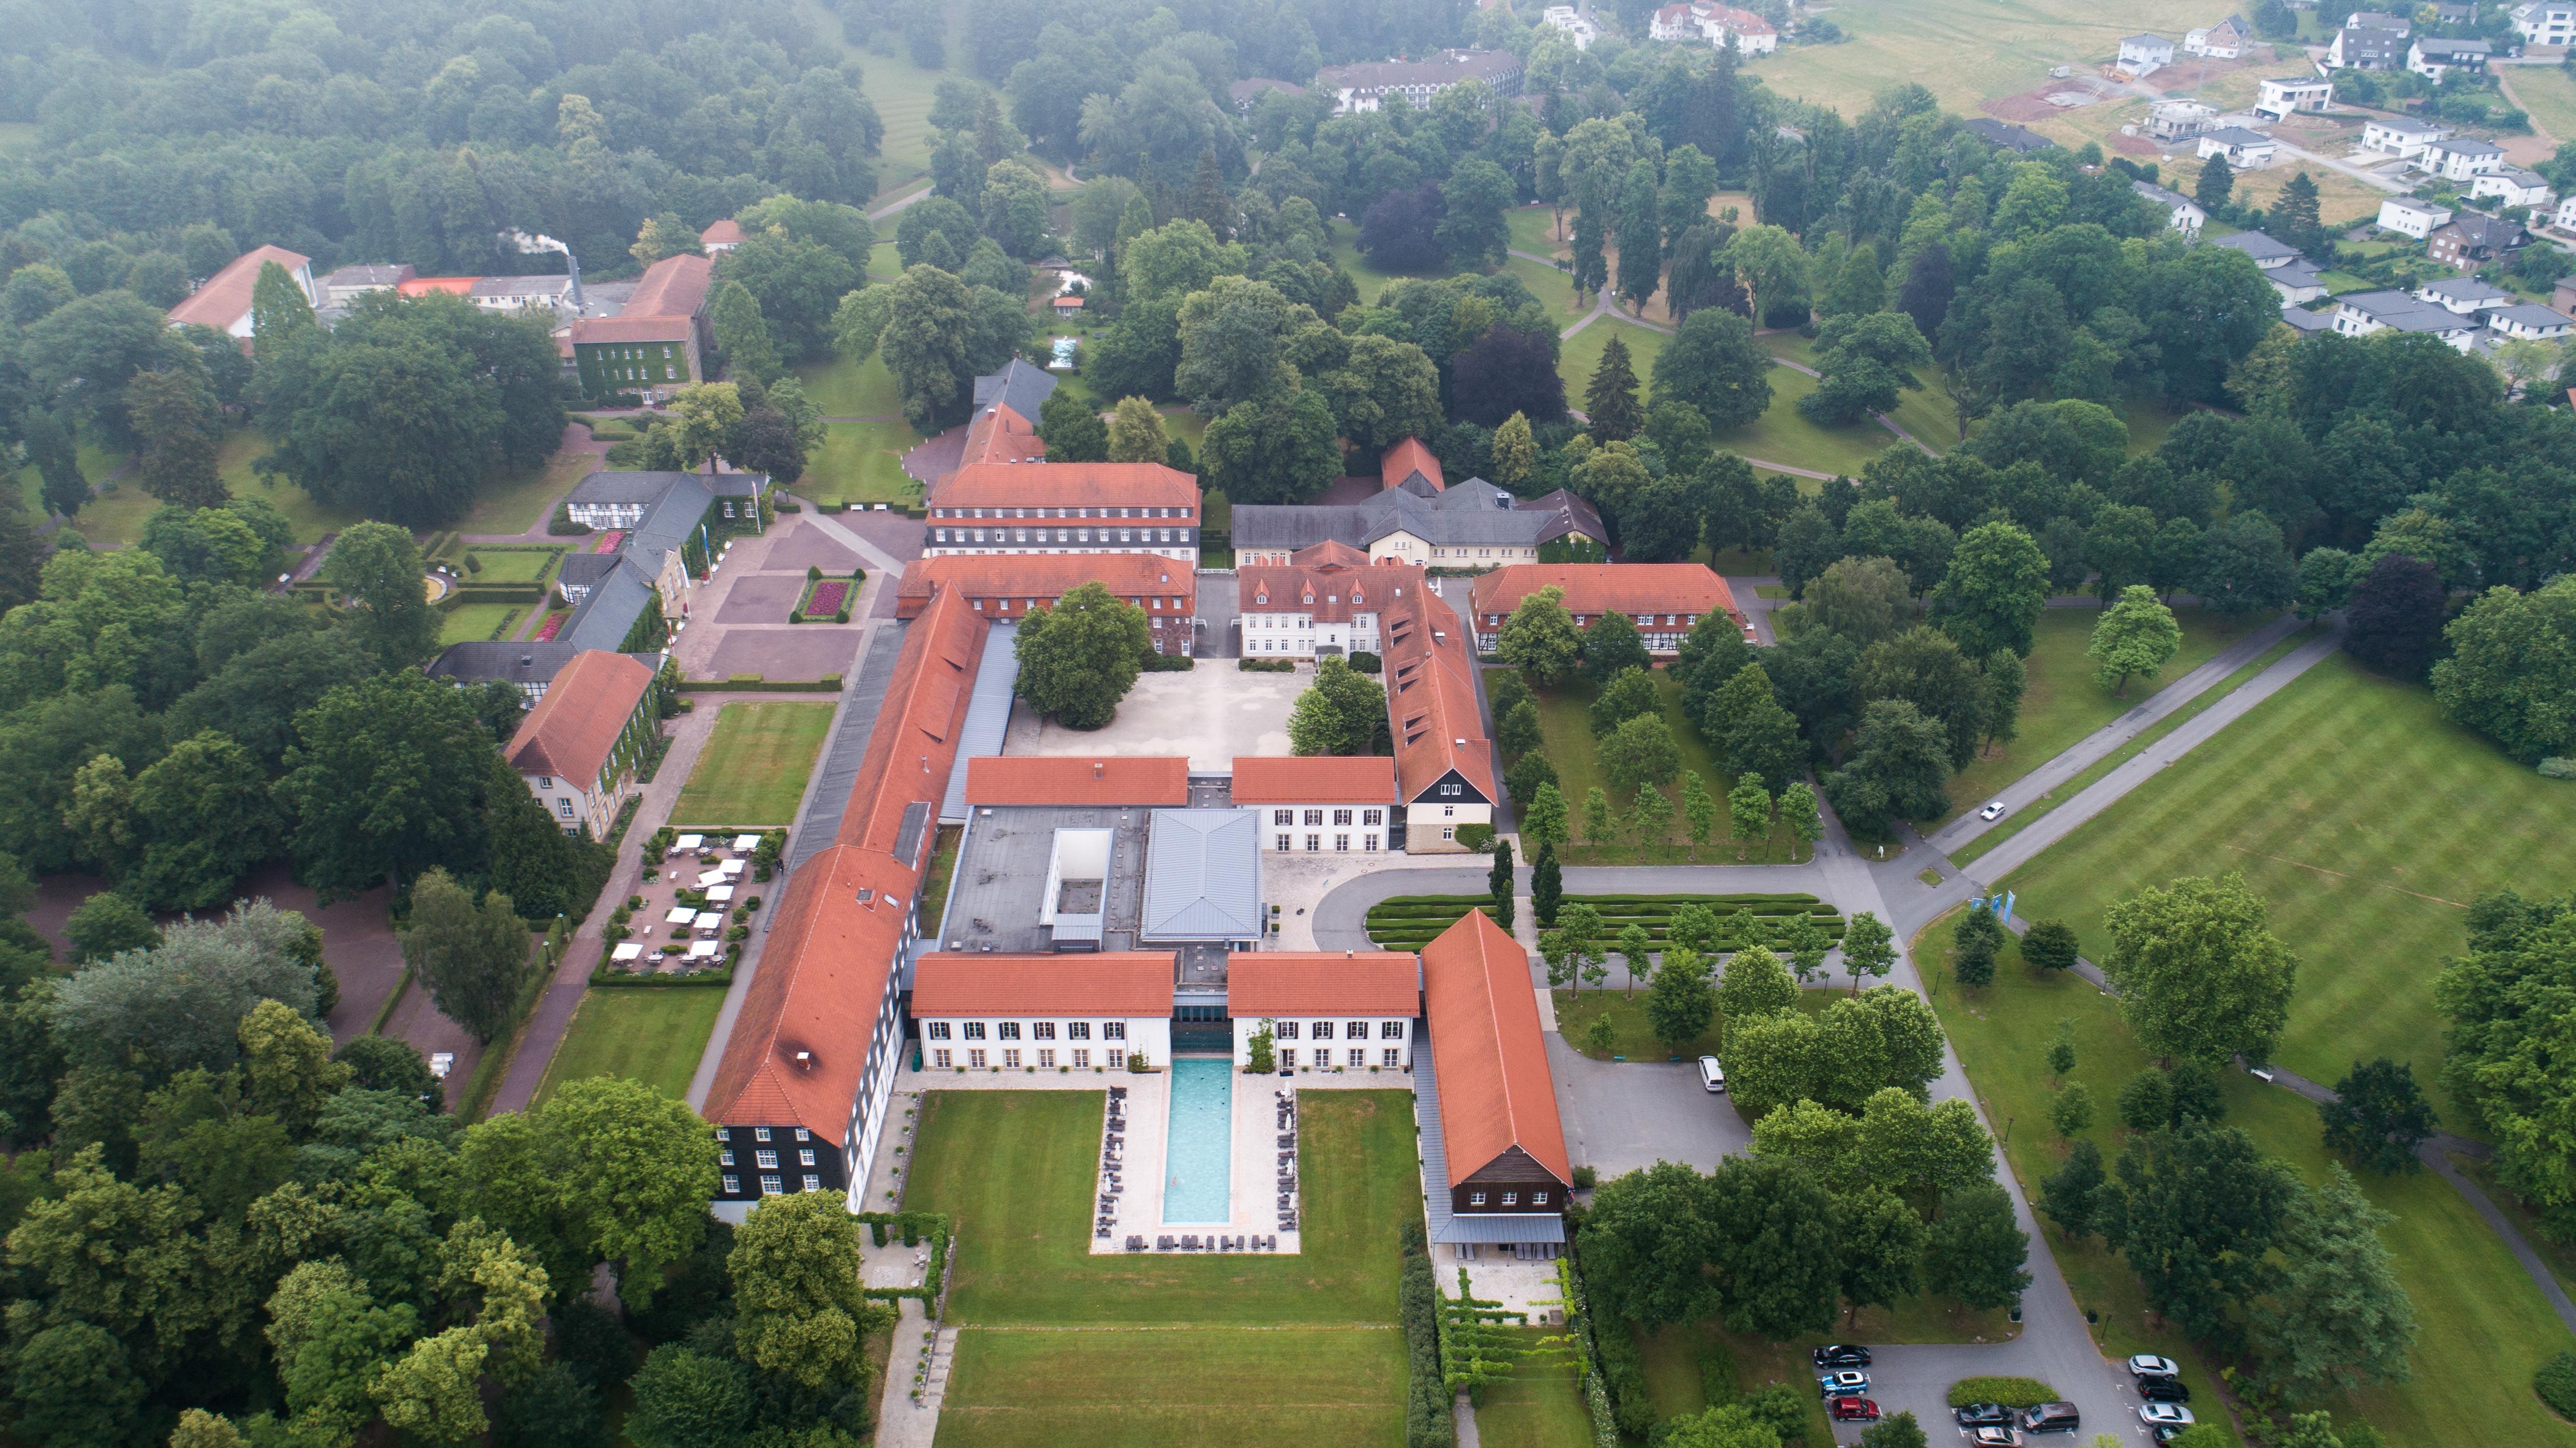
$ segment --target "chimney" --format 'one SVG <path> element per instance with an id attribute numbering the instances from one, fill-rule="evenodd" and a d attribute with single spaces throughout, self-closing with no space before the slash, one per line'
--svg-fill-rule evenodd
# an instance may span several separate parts
<path id="1" fill-rule="evenodd" d="M 793 1059 L 798 1068 L 803 1071 L 809 1071 L 813 1068 L 814 1062 L 813 1054 L 806 1050 L 795 1051 Z"/>
<path id="2" fill-rule="evenodd" d="M 1093 777 L 1095 781 L 1105 779 L 1105 762 L 1095 761 L 1093 765 Z"/>

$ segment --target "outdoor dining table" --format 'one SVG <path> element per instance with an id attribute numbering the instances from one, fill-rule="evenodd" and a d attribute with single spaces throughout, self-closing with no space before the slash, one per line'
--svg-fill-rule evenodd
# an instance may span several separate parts
<path id="1" fill-rule="evenodd" d="M 728 903 L 734 898 L 735 888 L 732 884 L 720 884 L 709 888 L 705 893 L 707 900 L 712 904 L 721 904 Z"/>
<path id="2" fill-rule="evenodd" d="M 703 835 L 698 834 L 683 834 L 678 837 L 670 853 L 678 854 L 693 853 L 701 849 L 704 843 Z"/>
<path id="3" fill-rule="evenodd" d="M 721 946 L 716 942 L 711 940 L 693 942 L 687 956 L 694 960 L 712 959 L 717 956 Z"/>
<path id="4" fill-rule="evenodd" d="M 735 836 L 730 847 L 735 853 L 749 853 L 757 850 L 761 837 L 755 833 Z"/>
<path id="5" fill-rule="evenodd" d="M 720 868 L 702 872 L 697 878 L 697 887 L 702 890 L 724 882 L 727 878 L 726 873 Z"/>
<path id="6" fill-rule="evenodd" d="M 722 928 L 726 917 L 722 911 L 708 911 L 696 914 L 694 921 L 694 929 L 703 934 L 713 934 Z"/>
<path id="7" fill-rule="evenodd" d="M 674 906 L 665 916 L 665 925 L 681 925 L 693 923 L 698 912 L 687 906 Z"/>
<path id="8" fill-rule="evenodd" d="M 623 942 L 615 945 L 612 951 L 612 960 L 621 962 L 636 960 L 642 955 L 643 947 L 640 942 Z"/>

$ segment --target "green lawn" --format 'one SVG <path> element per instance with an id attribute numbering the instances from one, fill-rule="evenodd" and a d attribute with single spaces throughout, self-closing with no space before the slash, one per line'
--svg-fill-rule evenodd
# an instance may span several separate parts
<path id="1" fill-rule="evenodd" d="M 1641 399 L 1651 398 L 1652 365 L 1667 340 L 1665 334 L 1607 318 L 1595 321 L 1561 344 L 1559 372 L 1565 383 L 1568 406 L 1584 410 L 1591 379 L 1613 334 L 1621 338 L 1629 350 L 1632 368 L 1639 382 Z M 1721 446 L 1729 446 L 1721 435 Z"/>
<path id="2" fill-rule="evenodd" d="M 2511 885 L 2530 895 L 2560 895 L 2576 884 L 2576 862 L 2565 843 L 2576 830 L 2576 790 L 2510 763 L 2483 739 L 2447 722 L 2426 690 L 2370 675 L 2337 654 L 2007 879 L 2026 917 L 2062 917 L 2077 928 L 2091 959 L 2106 951 L 2102 912 L 2122 893 L 2184 875 L 2239 871 L 2270 902 L 2272 927 L 2304 962 L 2277 1059 L 2300 1074 L 2331 1083 L 2362 1058 L 2409 1060 L 2450 1127 L 2464 1129 L 2439 1084 L 2442 1019 L 2431 1002 L 2432 979 L 2442 957 L 2462 949 L 2464 905 L 2482 891 Z"/>
<path id="3" fill-rule="evenodd" d="M 452 525 L 455 532 L 472 535 L 522 535 L 543 526 L 558 501 L 579 481 L 604 465 L 601 455 L 585 452 L 559 452 L 535 469 L 497 473 L 485 478 L 472 508 Z"/>
<path id="4" fill-rule="evenodd" d="M 907 423 L 898 420 L 890 422 L 827 424 L 826 442 L 810 457 L 805 475 L 795 487 L 796 494 L 820 502 L 915 504 L 923 498 L 921 485 L 902 471 L 902 456 L 922 440 Z"/>
<path id="5" fill-rule="evenodd" d="M 594 988 L 585 992 L 540 1084 L 536 1099 L 540 1104 L 564 1083 L 604 1075 L 638 1079 L 677 1100 L 685 1096 L 704 1051 L 726 993 L 722 988 Z"/>
<path id="6" fill-rule="evenodd" d="M 2018 737 L 1981 755 L 1949 781 L 1950 810 L 1940 818 L 1944 821 L 1979 803 L 2080 740 L 2271 618 L 2270 613 L 2231 618 L 2195 608 L 2176 611 L 2183 633 L 2181 648 L 2154 679 L 2130 679 L 2125 696 L 2117 696 L 2095 683 L 2093 662 L 2084 654 L 2099 616 L 2097 609 L 2050 609 L 2044 611 L 2036 629 L 2018 721 Z"/>
<path id="7" fill-rule="evenodd" d="M 2561 144 L 2576 140 L 2576 79 L 2561 69 L 2537 66 L 2518 66 L 2503 72 L 2516 97 L 2535 123 Z"/>
<path id="8" fill-rule="evenodd" d="M 1415 273 L 1399 273 L 1380 270 L 1363 258 L 1356 246 L 1357 227 L 1352 227 L 1349 236 L 1342 235 L 1340 224 L 1327 221 L 1327 227 L 1335 234 L 1329 253 L 1354 281 L 1362 303 L 1373 304 L 1381 292 L 1393 281 L 1406 278 L 1437 278 L 1454 274 L 1445 262 L 1432 270 Z"/>
<path id="9" fill-rule="evenodd" d="M 1295 1442 L 1334 1448 L 1400 1448 L 1408 1364 L 1403 1335 L 1391 1326 L 1246 1331 L 1228 1329 L 1088 1332 L 1020 1331 L 970 1328 L 961 1333 L 935 1440 L 941 1448 L 1136 1448 L 1140 1445 L 1269 1442 L 1293 1424 Z"/>
<path id="10" fill-rule="evenodd" d="M 762 702 L 726 704 L 667 821 L 675 827 L 714 826 L 749 828 L 790 824 L 827 733 L 836 706 L 817 702 Z"/>
<path id="11" fill-rule="evenodd" d="M 1592 1426 L 1579 1375 L 1569 1345 L 1541 1346 L 1542 1341 L 1562 1331 L 1535 1327 L 1512 1330 L 1512 1335 L 1533 1349 L 1531 1355 L 1521 1361 L 1510 1379 L 1484 1387 L 1475 1410 L 1477 1431 L 1485 1448 L 1573 1448 L 1591 1442 Z"/>
<path id="12" fill-rule="evenodd" d="M 561 549 L 485 547 L 473 551 L 481 570 L 470 575 L 476 583 L 539 583 L 548 578 L 560 553 Z"/>
<path id="13" fill-rule="evenodd" d="M 1567 249 L 1567 243 L 1555 235 L 1556 211 L 1548 205 L 1535 205 L 1511 209 L 1505 214 L 1512 248 L 1542 256 L 1552 256 Z M 1571 211 L 1566 214 L 1570 225 Z"/>
<path id="14" fill-rule="evenodd" d="M 1549 315 L 1560 329 L 1581 315 L 1569 274 L 1552 265 L 1518 256 L 1507 257 L 1506 266 L 1547 307 Z"/>
<path id="15" fill-rule="evenodd" d="M 2364 1182 L 2371 1199 L 2396 1217 L 2382 1234 L 2419 1319 L 2411 1382 L 2327 1402 L 2340 1421 L 2357 1416 L 2379 1429 L 2394 1448 L 2426 1448 L 2459 1442 L 2460 1424 L 2476 1423 L 2484 1440 L 2576 1445 L 2576 1430 L 2550 1415 L 2526 1388 L 2535 1368 L 2564 1344 L 2565 1331 L 2506 1249 L 2457 1192 L 2429 1172 Z M 2148 1058 L 2118 1018 L 2116 1002 L 2069 972 L 2051 980 L 2025 966 L 2008 942 L 1995 986 L 1965 994 L 1946 977 L 1948 925 L 1938 923 L 1918 938 L 1918 957 L 1934 980 L 1933 1002 L 1990 1117 L 2013 1124 L 2006 1157 L 2031 1194 L 2063 1158 L 2063 1146 L 2046 1126 L 2049 1087 L 2041 1044 L 2054 1036 L 2059 1020 L 2073 1021 L 2079 1058 L 2075 1073 L 2104 1108 L 2089 1135 L 2112 1157 L 2122 1134 L 2107 1103 Z M 2101 1311 L 2106 1355 L 2158 1351 L 2182 1363 L 2197 1400 L 2215 1402 L 2212 1368 L 2173 1331 L 2151 1328 L 2136 1277 L 2095 1238 L 2076 1246 L 2048 1227 L 2052 1249 L 2080 1305 Z M 2242 1127 L 2266 1150 L 2318 1180 L 2326 1170 L 2315 1109 L 2299 1097 L 2230 1071 L 2225 1076 L 2229 1124 Z"/>
<path id="16" fill-rule="evenodd" d="M 1642 990 L 1632 994 L 1616 990 L 1581 990 L 1558 989 L 1553 991 L 1558 1031 L 1569 1044 L 1596 1060 L 1618 1055 L 1633 1061 L 1657 1061 L 1694 1058 L 1703 1054 L 1718 1054 L 1720 1037 L 1716 1024 L 1699 1038 L 1672 1052 L 1653 1035 L 1644 1012 L 1646 996 Z M 1587 1034 L 1594 1019 L 1607 1015 L 1617 1035 L 1609 1053 L 1590 1051 Z"/>
<path id="17" fill-rule="evenodd" d="M 508 616 L 521 611 L 517 606 L 495 603 L 467 603 L 445 611 L 441 631 L 441 645 L 490 639 Z"/>
<path id="18" fill-rule="evenodd" d="M 1623 818 L 1635 801 L 1635 792 L 1610 788 L 1599 766 L 1588 711 L 1597 689 L 1580 675 L 1558 691 L 1533 691 L 1541 717 L 1545 753 L 1559 773 L 1559 789 L 1568 802 L 1573 840 L 1559 854 L 1566 864 L 1684 864 L 1694 862 L 1687 821 L 1680 808 L 1682 782 L 1679 776 L 1662 790 L 1674 804 L 1674 820 L 1664 842 L 1650 847 L 1627 843 L 1596 845 L 1585 840 L 1581 811 L 1589 789 L 1603 787 L 1616 814 Z M 1663 669 L 1653 675 L 1664 700 L 1664 715 L 1679 748 L 1682 772 L 1699 771 L 1717 809 L 1717 822 L 1708 845 L 1697 852 L 1697 863 L 1735 863 L 1736 848 L 1728 833 L 1724 797 L 1735 776 L 1717 760 L 1681 707 L 1681 686 Z M 1745 863 L 1792 863 L 1797 841 L 1783 828 L 1775 828 L 1770 838 L 1748 852 Z M 1489 676 L 1510 670 L 1487 669 Z"/>
<path id="19" fill-rule="evenodd" d="M 1856 477 L 1864 464 L 1890 446 L 1903 445 L 1901 440 L 1875 421 L 1866 419 L 1843 427 L 1827 428 L 1812 422 L 1796 410 L 1796 401 L 1813 391 L 1818 380 L 1789 368 L 1773 367 L 1768 375 L 1774 394 L 1767 411 L 1750 425 L 1717 433 L 1717 447 L 1764 461 L 1829 473 Z"/>
<path id="20" fill-rule="evenodd" d="M 798 376 L 810 399 L 829 417 L 881 417 L 901 414 L 900 390 L 880 354 L 871 354 L 865 363 L 855 365 L 843 359 L 798 368 Z"/>
<path id="21" fill-rule="evenodd" d="M 843 56 L 863 67 L 862 90 L 884 124 L 884 135 L 877 169 L 881 200 L 926 173 L 929 159 L 928 113 L 939 80 L 966 78 L 967 49 L 961 23 L 967 10 L 964 5 L 947 6 L 946 70 L 927 72 L 912 64 L 898 37 L 885 53 L 848 44 L 840 20 L 819 0 L 800 0 L 795 8 L 812 27 L 825 57 Z M 879 226 L 890 235 L 892 218 Z"/>

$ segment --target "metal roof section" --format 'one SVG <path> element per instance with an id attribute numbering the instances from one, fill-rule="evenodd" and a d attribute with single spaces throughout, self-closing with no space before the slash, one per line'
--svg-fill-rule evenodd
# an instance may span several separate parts
<path id="1" fill-rule="evenodd" d="M 976 757 L 1002 755 L 1016 681 L 1016 622 L 1004 621 L 992 624 L 973 684 L 954 766 L 938 813 L 941 824 L 963 824 L 970 815 L 965 797 L 969 761 Z"/>
<path id="2" fill-rule="evenodd" d="M 1434 1043 L 1426 1024 L 1416 1035 L 1414 1081 L 1419 1152 L 1429 1240 L 1434 1243 L 1504 1244 L 1529 1242 L 1562 1243 L 1565 1239 L 1563 1217 L 1553 1214 L 1463 1215 L 1452 1213 L 1445 1139 L 1441 1125 Z"/>
<path id="3" fill-rule="evenodd" d="M 878 626 L 857 667 L 856 678 L 847 682 L 848 692 L 821 762 L 806 815 L 793 834 L 785 861 L 791 873 L 832 842 L 842 822 L 900 653 L 908 624 Z"/>
<path id="4" fill-rule="evenodd" d="M 1149 819 L 1140 937 L 1147 940 L 1255 940 L 1266 933 L 1260 893 L 1258 827 L 1253 815 L 1239 810 L 1157 809 Z"/>

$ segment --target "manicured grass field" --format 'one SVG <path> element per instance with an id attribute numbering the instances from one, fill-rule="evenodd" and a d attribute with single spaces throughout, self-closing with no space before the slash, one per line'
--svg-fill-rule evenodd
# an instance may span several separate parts
<path id="1" fill-rule="evenodd" d="M 1827 428 L 1810 421 L 1796 410 L 1796 401 L 1814 390 L 1818 379 L 1785 367 L 1773 367 L 1768 375 L 1774 397 L 1765 413 L 1749 425 L 1716 434 L 1717 447 L 1760 460 L 1823 472 L 1856 477 L 1865 463 L 1890 446 L 1907 445 L 1875 421 L 1866 419 L 1843 427 Z"/>
<path id="2" fill-rule="evenodd" d="M 441 644 L 486 640 L 491 638 L 507 616 L 517 611 L 512 605 L 493 603 L 469 603 L 444 612 L 441 630 Z"/>
<path id="3" fill-rule="evenodd" d="M 567 1082 L 605 1075 L 641 1080 L 674 1099 L 685 1097 L 727 992 L 719 988 L 627 988 L 594 988 L 585 993 L 539 1087 L 536 1100 L 541 1103 Z"/>
<path id="4" fill-rule="evenodd" d="M 900 392 L 881 354 L 871 354 L 864 364 L 853 364 L 844 359 L 801 367 L 796 371 L 809 399 L 829 417 L 882 417 L 901 413 Z M 891 258 L 891 242 L 882 244 Z"/>
<path id="5" fill-rule="evenodd" d="M 2131 678 L 2125 696 L 2117 696 L 2095 683 L 2093 663 L 2085 653 L 2099 615 L 2098 609 L 2051 609 L 2044 611 L 2036 628 L 2018 720 L 2018 737 L 1980 756 L 1948 782 L 1952 808 L 1941 819 L 1947 820 L 1987 798 L 2136 705 L 2274 615 L 2261 614 L 2230 618 L 2195 608 L 2176 611 L 2184 633 L 2180 649 L 2155 678 Z"/>
<path id="6" fill-rule="evenodd" d="M 470 575 L 473 581 L 479 583 L 538 583 L 549 577 L 558 555 L 554 550 L 528 549 L 481 548 L 474 551 L 481 570 Z"/>
<path id="7" fill-rule="evenodd" d="M 1089 1211 L 1104 1103 L 1096 1091 L 978 1091 L 927 1093 L 906 1206 L 955 1214 L 962 1223 L 948 1316 L 961 1325 L 1267 1325 L 1344 1326 L 1395 1322 L 1400 1225 L 1419 1220 L 1420 1191 L 1410 1093 L 1391 1091 L 1320 1091 L 1300 1094 L 1304 1250 L 1296 1256 L 1095 1256 L 1089 1252 Z"/>
<path id="8" fill-rule="evenodd" d="M 1614 989 L 1586 989 L 1579 992 L 1567 989 L 1553 990 L 1559 1034 L 1578 1051 L 1597 1060 L 1619 1055 L 1633 1061 L 1661 1061 L 1671 1058 L 1689 1059 L 1719 1052 L 1720 1032 L 1714 1020 L 1708 1032 L 1672 1051 L 1653 1035 L 1644 1010 L 1647 995 L 1641 990 L 1633 994 Z M 1607 1015 L 1617 1035 L 1608 1054 L 1590 1051 L 1587 1034 L 1594 1020 Z"/>
<path id="9" fill-rule="evenodd" d="M 1506 259 L 1506 266 L 1548 309 L 1548 313 L 1560 329 L 1581 315 L 1582 309 L 1578 307 L 1569 274 L 1552 265 L 1512 255 Z"/>
<path id="10" fill-rule="evenodd" d="M 2576 1444 L 2576 1431 L 2547 1412 L 2527 1389 L 2533 1370 L 2564 1345 L 2565 1331 L 2501 1242 L 2454 1189 L 2430 1173 L 2362 1180 L 2373 1201 L 2396 1218 L 2381 1234 L 2413 1303 L 2419 1326 L 2410 1382 L 2327 1401 L 2340 1422 L 2357 1416 L 2379 1429 L 2394 1448 L 2428 1448 L 2460 1441 L 2461 1424 L 2478 1424 L 2481 1438 L 2521 1443 Z M 2103 1109 L 2089 1135 L 2114 1158 L 2123 1134 L 2107 1104 L 2148 1059 L 2118 1017 L 2117 1003 L 2070 973 L 2048 980 L 2025 965 L 2008 942 L 1994 987 L 1965 993 L 1947 978 L 1947 922 L 1919 936 L 1917 958 L 1934 979 L 1933 1002 L 1990 1117 L 2018 1122 L 2006 1154 L 2025 1191 L 2033 1194 L 2064 1157 L 2063 1146 L 2045 1124 L 2050 1094 L 2043 1049 L 2062 1019 L 2073 1021 L 2079 1062 L 2071 1078 L 2085 1083 Z M 2095 1237 L 2078 1246 L 2048 1226 L 2049 1243 L 2081 1306 L 2101 1311 L 2100 1336 L 2106 1355 L 2159 1352 L 2182 1363 L 2198 1404 L 2216 1405 L 2214 1372 L 2174 1330 L 2152 1328 L 2135 1275 Z M 2233 1071 L 2224 1074 L 2229 1124 L 2244 1128 L 2260 1146 L 2316 1181 L 2326 1172 L 2315 1108 L 2300 1098 Z"/>
<path id="11" fill-rule="evenodd" d="M 1606 318 L 1597 320 L 1561 344 L 1559 372 L 1565 383 L 1567 404 L 1574 409 L 1584 410 L 1590 381 L 1613 334 L 1625 341 L 1639 385 L 1640 401 L 1651 399 L 1653 362 L 1667 340 L 1665 334 Z M 1730 446 L 1722 437 L 1719 446 Z"/>
<path id="12" fill-rule="evenodd" d="M 1352 277 L 1363 304 L 1373 304 L 1387 285 L 1398 279 L 1443 277 L 1453 274 L 1445 262 L 1433 269 L 1417 273 L 1401 273 L 1382 270 L 1372 265 L 1359 251 L 1356 244 L 1357 228 L 1352 225 L 1346 233 L 1343 224 L 1328 221 L 1327 226 L 1334 238 L 1330 247 L 1331 256 Z"/>
<path id="13" fill-rule="evenodd" d="M 835 706 L 827 703 L 763 702 L 725 704 L 715 728 L 674 806 L 669 823 L 675 826 L 778 826 L 790 823 L 829 728 Z"/>
<path id="14" fill-rule="evenodd" d="M 942 1404 L 936 1442 L 942 1448 L 1133 1448 L 1147 1444 L 1211 1444 L 1271 1441 L 1292 1425 L 1294 1441 L 1336 1448 L 1399 1448 L 1408 1363 L 1401 1331 L 1382 1326 L 1247 1331 L 1229 1329 L 1056 1332 L 969 1328 L 959 1335 L 954 1371 Z"/>
<path id="15" fill-rule="evenodd" d="M 809 458 L 807 471 L 795 487 L 796 494 L 820 502 L 912 504 L 921 501 L 922 486 L 902 471 L 902 455 L 923 440 L 901 420 L 890 422 L 827 424 L 827 440 Z"/>
<path id="16" fill-rule="evenodd" d="M 2576 791 L 2512 764 L 2481 738 L 2447 722 L 2426 690 L 2373 676 L 2337 654 L 2008 879 L 2024 916 L 2063 918 L 2077 929 L 2091 959 L 2108 949 L 2101 923 L 2105 908 L 2126 892 L 2186 875 L 2239 871 L 2270 902 L 2272 927 L 2303 962 L 2278 1060 L 2302 1075 L 2332 1083 L 2359 1058 L 2409 1059 L 2448 1126 L 2465 1129 L 2436 1080 L 2443 1053 L 2430 987 L 2441 958 L 2462 948 L 2465 905 L 2483 891 L 2511 885 L 2530 895 L 2563 893 L 2576 883 L 2576 862 L 2565 843 L 2576 830 Z"/>
<path id="17" fill-rule="evenodd" d="M 472 508 L 452 525 L 453 531 L 471 535 L 520 534 L 542 528 L 557 501 L 583 478 L 605 464 L 601 455 L 584 452 L 559 452 L 539 467 L 516 473 L 497 473 L 485 479 Z"/>
<path id="18" fill-rule="evenodd" d="M 1489 1448 L 1571 1448 L 1591 1441 L 1592 1426 L 1579 1375 L 1568 1344 L 1540 1345 L 1549 1337 L 1563 1335 L 1559 1329 L 1531 1328 L 1512 1330 L 1512 1335 L 1531 1347 L 1531 1355 L 1521 1360 L 1511 1378 L 1484 1388 L 1474 1414 L 1481 1442 Z"/>

